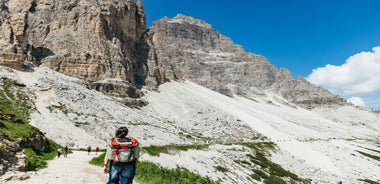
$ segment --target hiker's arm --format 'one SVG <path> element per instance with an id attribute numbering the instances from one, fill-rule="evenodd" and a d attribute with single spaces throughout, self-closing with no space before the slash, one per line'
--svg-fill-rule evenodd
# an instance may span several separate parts
<path id="1" fill-rule="evenodd" d="M 108 167 L 108 163 L 109 161 L 107 153 L 108 155 L 107 151 L 106 153 L 104 159 L 103 169 L 105 173 L 108 173 L 109 172 Z"/>
<path id="2" fill-rule="evenodd" d="M 108 160 L 108 156 L 107 151 L 104 158 L 104 165 L 102 166 L 107 167 L 109 159 Z"/>

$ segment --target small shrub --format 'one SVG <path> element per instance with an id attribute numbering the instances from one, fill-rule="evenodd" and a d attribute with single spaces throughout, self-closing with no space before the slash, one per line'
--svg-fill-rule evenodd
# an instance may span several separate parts
<path id="1" fill-rule="evenodd" d="M 286 181 L 285 181 L 282 179 L 276 176 L 272 176 L 272 174 L 269 178 L 264 180 L 264 183 L 267 184 L 287 184 Z"/>
<path id="2" fill-rule="evenodd" d="M 269 175 L 264 172 L 264 171 L 256 169 L 251 170 L 256 174 L 260 176 L 260 177 L 265 179 L 269 178 Z"/>
<path id="3" fill-rule="evenodd" d="M 380 161 L 380 157 L 378 156 L 363 152 L 359 151 L 356 152 L 358 152 L 364 156 L 368 157 L 375 160 Z"/>
<path id="4" fill-rule="evenodd" d="M 263 168 L 267 168 L 268 166 L 260 161 L 259 160 L 251 159 L 251 163 L 252 162 L 257 165 L 261 166 Z"/>
<path id="5" fill-rule="evenodd" d="M 149 155 L 154 156 L 159 156 L 161 152 L 162 153 L 168 153 L 168 148 L 163 146 L 149 146 L 151 147 L 146 147 L 142 148 L 143 151 L 148 153 Z"/>
<path id="6" fill-rule="evenodd" d="M 157 146 L 143 147 L 142 150 L 152 156 L 159 156 L 160 153 L 169 153 L 169 150 L 177 150 L 186 151 L 190 149 L 200 150 L 205 149 L 206 149 L 210 146 L 207 144 L 203 145 L 175 145 Z"/>
<path id="7" fill-rule="evenodd" d="M 43 168 L 45 168 L 47 166 L 47 162 L 38 156 L 35 151 L 30 148 L 26 148 L 28 149 L 24 149 L 24 152 L 27 157 L 28 163 L 28 165 L 27 170 L 30 171 L 37 170 Z"/>
<path id="8" fill-rule="evenodd" d="M 215 167 L 217 171 L 223 172 L 223 173 L 228 171 L 228 169 L 224 167 L 220 166 L 217 166 Z"/>
<path id="9" fill-rule="evenodd" d="M 258 180 L 256 181 L 261 181 L 261 177 L 257 174 L 252 174 L 249 176 L 253 179 Z"/>
<path id="10" fill-rule="evenodd" d="M 372 180 L 366 179 L 359 179 L 359 181 L 361 181 L 365 182 L 369 184 L 380 184 L 380 181 L 377 182 Z"/>

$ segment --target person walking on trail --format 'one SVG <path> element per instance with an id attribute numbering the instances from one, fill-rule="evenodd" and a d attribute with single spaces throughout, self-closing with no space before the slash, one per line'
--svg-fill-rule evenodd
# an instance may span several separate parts
<path id="1" fill-rule="evenodd" d="M 65 146 L 64 151 L 64 156 L 66 159 L 68 152 L 68 146 Z"/>
<path id="2" fill-rule="evenodd" d="M 62 148 L 60 146 L 57 150 L 58 157 L 59 159 L 62 152 Z"/>
<path id="3" fill-rule="evenodd" d="M 90 155 L 91 150 L 91 146 L 89 144 L 86 149 L 87 149 L 88 155 Z"/>
<path id="4" fill-rule="evenodd" d="M 119 127 L 115 133 L 115 137 L 111 139 L 111 144 L 107 146 L 106 154 L 104 160 L 104 169 L 103 167 L 105 173 L 109 173 L 109 180 L 106 184 L 132 184 L 135 175 L 137 163 L 139 156 L 140 149 L 138 141 L 133 137 L 128 135 L 128 127 Z M 110 164 L 108 168 L 109 162 Z"/>
<path id="5" fill-rule="evenodd" d="M 96 152 L 96 156 L 99 150 L 99 147 L 97 146 L 95 150 Z"/>

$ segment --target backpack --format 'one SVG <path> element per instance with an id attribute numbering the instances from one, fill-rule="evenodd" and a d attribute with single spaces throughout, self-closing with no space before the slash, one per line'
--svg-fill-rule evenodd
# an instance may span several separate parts
<path id="1" fill-rule="evenodd" d="M 113 162 L 117 163 L 118 162 L 124 163 L 127 162 L 131 162 L 137 160 L 139 156 L 139 150 L 138 146 L 139 144 L 137 140 L 135 138 L 128 136 L 129 137 L 121 138 L 113 138 L 111 142 L 112 154 Z"/>

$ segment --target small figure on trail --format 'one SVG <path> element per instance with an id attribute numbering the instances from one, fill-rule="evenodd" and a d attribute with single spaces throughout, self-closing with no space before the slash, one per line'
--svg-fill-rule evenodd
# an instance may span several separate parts
<path id="1" fill-rule="evenodd" d="M 91 146 L 89 144 L 86 149 L 87 149 L 88 155 L 90 155 L 91 150 Z"/>
<path id="2" fill-rule="evenodd" d="M 64 151 L 64 156 L 66 159 L 68 152 L 68 146 L 65 146 Z"/>
<path id="3" fill-rule="evenodd" d="M 62 148 L 60 146 L 57 150 L 58 157 L 59 159 L 62 152 Z"/>
<path id="4" fill-rule="evenodd" d="M 97 146 L 95 150 L 96 152 L 96 156 L 99 150 L 99 147 Z"/>
<path id="5" fill-rule="evenodd" d="M 111 139 L 111 144 L 107 146 L 106 154 L 104 160 L 104 172 L 109 174 L 109 180 L 106 184 L 120 184 L 132 184 L 134 176 L 135 176 L 136 168 L 140 150 L 138 141 L 133 137 L 128 135 L 128 127 L 119 127 L 115 133 L 115 137 Z M 107 166 L 110 161 L 110 167 Z"/>

